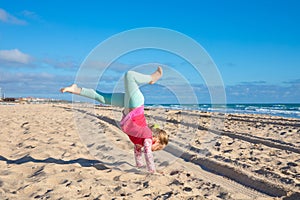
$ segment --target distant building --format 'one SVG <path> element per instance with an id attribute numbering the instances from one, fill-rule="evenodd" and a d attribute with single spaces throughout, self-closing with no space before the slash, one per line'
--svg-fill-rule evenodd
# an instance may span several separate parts
<path id="1" fill-rule="evenodd" d="M 2 100 L 6 102 L 15 102 L 16 100 L 16 98 L 3 98 Z"/>
<path id="2" fill-rule="evenodd" d="M 0 87 L 0 100 L 1 104 L 8 102 L 11 103 L 29 104 L 34 104 L 51 103 L 70 103 L 67 101 L 58 99 L 48 98 L 50 99 L 46 98 L 28 97 L 21 97 L 17 98 L 11 97 L 5 97 L 5 96 L 2 89 Z"/>

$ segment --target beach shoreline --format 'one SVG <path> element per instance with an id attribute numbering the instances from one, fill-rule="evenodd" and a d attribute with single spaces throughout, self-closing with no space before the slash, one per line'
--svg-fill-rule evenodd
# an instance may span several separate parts
<path id="1" fill-rule="evenodd" d="M 157 169 L 164 171 L 163 175 L 148 175 L 145 169 L 135 169 L 134 164 L 132 145 L 126 135 L 119 130 L 118 123 L 121 117 L 120 108 L 105 106 L 96 106 L 89 104 L 16 104 L 14 105 L 0 105 L 1 146 L 0 171 L 0 199 L 17 199 L 21 197 L 27 199 L 79 199 L 119 199 L 167 199 L 275 199 L 297 199 L 300 191 L 300 158 L 300 119 L 253 114 L 229 114 L 192 110 L 173 110 L 162 108 L 147 108 L 145 113 L 148 123 L 157 123 L 170 134 L 170 144 L 164 151 L 154 153 Z"/>

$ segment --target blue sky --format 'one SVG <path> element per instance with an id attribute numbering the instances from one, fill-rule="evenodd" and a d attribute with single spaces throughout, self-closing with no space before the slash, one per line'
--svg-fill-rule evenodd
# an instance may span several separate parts
<path id="1" fill-rule="evenodd" d="M 158 27 L 165 28 L 179 32 L 193 39 L 203 47 L 214 61 L 223 79 L 228 102 L 253 103 L 300 103 L 300 2 L 296 0 L 248 0 L 176 1 L 160 1 L 156 0 L 148 1 L 98 1 L 87 0 L 69 1 L 47 0 L 43 1 L 33 0 L 22 1 L 14 0 L 6 1 L 0 0 L 0 86 L 7 96 L 19 97 L 30 96 L 66 99 L 71 99 L 70 95 L 63 95 L 58 92 L 59 88 L 73 82 L 81 64 L 98 44 L 118 33 L 136 28 L 151 27 Z M 117 65 L 126 69 L 151 62 L 164 64 L 179 71 L 187 62 L 165 52 L 146 50 L 124 56 L 116 61 Z M 192 67 L 185 67 L 182 72 L 184 77 L 189 80 L 197 92 L 199 103 L 209 102 L 209 95 L 204 81 L 193 73 Z M 153 95 L 153 88 L 146 88 L 145 91 L 149 99 L 159 104 L 158 98 Z M 165 95 L 163 103 L 168 103 L 172 98 L 158 90 L 158 94 Z M 110 86 L 106 85 L 97 89 L 109 90 L 114 84 L 113 80 Z M 121 76 L 123 72 L 119 69 L 119 74 L 114 75 Z"/>

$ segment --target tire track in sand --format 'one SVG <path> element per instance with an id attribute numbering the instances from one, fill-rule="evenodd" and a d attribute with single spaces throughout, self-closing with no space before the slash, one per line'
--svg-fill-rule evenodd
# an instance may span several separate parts
<path id="1" fill-rule="evenodd" d="M 227 168 L 220 164 L 205 158 L 199 158 L 195 159 L 195 155 L 188 153 L 186 149 L 180 149 L 180 147 L 174 143 L 170 142 L 172 143 L 163 151 L 171 158 L 176 159 L 177 164 L 184 166 L 195 173 L 198 177 L 202 179 L 219 185 L 224 188 L 232 194 L 239 195 L 235 197 L 238 199 L 258 199 L 262 198 L 269 197 L 269 195 L 274 196 L 283 195 L 283 193 L 271 193 L 266 190 L 258 190 L 257 191 L 258 187 L 252 188 L 250 184 L 246 184 L 246 182 L 241 181 L 237 181 L 237 178 L 233 178 L 242 175 L 241 173 L 238 173 L 232 169 Z M 111 125 L 112 132 L 118 132 L 114 119 L 110 118 L 112 116 L 108 116 L 100 115 L 102 116 L 95 115 L 84 110 L 80 111 L 85 114 L 98 119 L 100 124 L 104 124 Z M 231 176 L 227 176 L 228 170 L 232 170 L 231 174 L 234 174 Z M 224 170 L 219 170 L 223 168 Z M 250 178 L 247 182 L 249 182 Z"/>

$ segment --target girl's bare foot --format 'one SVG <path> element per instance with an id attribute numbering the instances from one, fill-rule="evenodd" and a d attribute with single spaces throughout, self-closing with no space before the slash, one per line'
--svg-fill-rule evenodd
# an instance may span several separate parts
<path id="1" fill-rule="evenodd" d="M 149 84 L 153 84 L 159 80 L 162 76 L 163 75 L 163 71 L 161 67 L 159 66 L 156 71 L 152 74 L 151 75 L 152 79 L 149 83 Z"/>
<path id="2" fill-rule="evenodd" d="M 63 93 L 68 92 L 74 94 L 80 94 L 81 90 L 82 89 L 75 84 L 71 84 L 73 85 L 63 88 L 62 88 L 59 90 Z"/>

